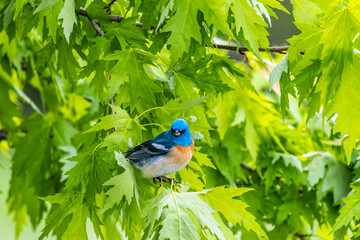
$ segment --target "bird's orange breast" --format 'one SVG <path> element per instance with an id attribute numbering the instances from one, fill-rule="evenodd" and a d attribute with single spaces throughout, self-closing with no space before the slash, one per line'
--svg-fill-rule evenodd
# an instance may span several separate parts
<path id="1" fill-rule="evenodd" d="M 173 150 L 171 152 L 169 158 L 172 159 L 173 163 L 180 165 L 190 160 L 193 154 L 194 148 L 194 141 L 188 146 L 183 146 L 179 145 L 175 146 Z"/>

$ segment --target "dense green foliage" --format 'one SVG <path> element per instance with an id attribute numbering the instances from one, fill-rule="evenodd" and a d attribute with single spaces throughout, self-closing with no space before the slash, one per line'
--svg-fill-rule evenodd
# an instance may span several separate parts
<path id="1" fill-rule="evenodd" d="M 152 1 L 116 0 L 6 0 L 0 2 L 0 128 L 7 131 L 6 137 L 0 140 L 0 165 L 11 164 L 11 181 L 7 200 L 8 211 L 14 216 L 16 237 L 28 222 L 35 228 L 45 220 L 40 240 L 51 235 L 63 239 L 87 239 L 91 231 L 100 239 L 239 239 L 265 239 L 320 238 L 339 239 L 360 238 L 360 152 L 358 141 L 360 137 L 360 54 L 360 2 L 356 0 L 292 0 L 295 23 L 301 33 L 288 40 L 291 45 L 286 55 L 269 53 L 268 29 L 272 18 L 277 17 L 274 9 L 289 13 L 277 0 L 166 0 Z M 170 127 L 172 121 L 180 117 L 188 121 L 196 146 L 193 158 L 189 165 L 174 175 L 181 185 L 154 185 L 152 180 L 144 178 L 121 153 L 142 142 L 148 140 Z M 231 61 L 215 43 L 221 38 L 249 50 L 243 62 Z M 110 14 L 124 16 L 121 22 L 109 20 Z M 279 62 L 270 73 L 272 62 Z M 258 47 L 266 48 L 264 53 L 259 52 Z"/>

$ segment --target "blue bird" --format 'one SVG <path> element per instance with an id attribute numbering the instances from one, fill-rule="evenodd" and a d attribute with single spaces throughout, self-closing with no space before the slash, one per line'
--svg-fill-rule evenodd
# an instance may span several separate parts
<path id="1" fill-rule="evenodd" d="M 126 157 L 132 161 L 132 164 L 140 170 L 145 178 L 153 178 L 153 182 L 156 183 L 161 180 L 177 182 L 176 180 L 165 177 L 164 175 L 168 175 L 178 171 L 185 167 L 189 162 L 191 160 L 194 148 L 194 144 L 187 122 L 182 119 L 176 119 L 172 124 L 172 128 L 162 133 L 153 139 L 142 143 L 126 153 Z"/>

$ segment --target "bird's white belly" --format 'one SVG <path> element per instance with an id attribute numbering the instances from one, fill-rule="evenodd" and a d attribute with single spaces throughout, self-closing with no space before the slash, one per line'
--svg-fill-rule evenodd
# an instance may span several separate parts
<path id="1" fill-rule="evenodd" d="M 175 163 L 177 162 L 171 162 L 168 158 L 170 157 L 163 157 L 161 158 L 155 159 L 151 161 L 149 161 L 149 163 L 142 166 L 138 166 L 142 173 L 145 178 L 152 178 L 160 176 L 167 175 L 174 173 L 180 170 L 186 166 L 189 162 L 190 158 L 180 164 Z"/>

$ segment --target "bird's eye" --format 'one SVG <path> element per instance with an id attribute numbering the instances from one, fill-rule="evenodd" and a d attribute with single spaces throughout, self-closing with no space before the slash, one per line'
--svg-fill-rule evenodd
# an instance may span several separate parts
<path id="1" fill-rule="evenodd" d="M 182 134 L 187 130 L 183 129 L 185 130 L 180 131 L 181 135 Z"/>
<path id="2" fill-rule="evenodd" d="M 172 132 L 173 136 L 177 137 L 181 135 L 183 133 L 177 129 L 171 129 L 171 134 Z"/>

